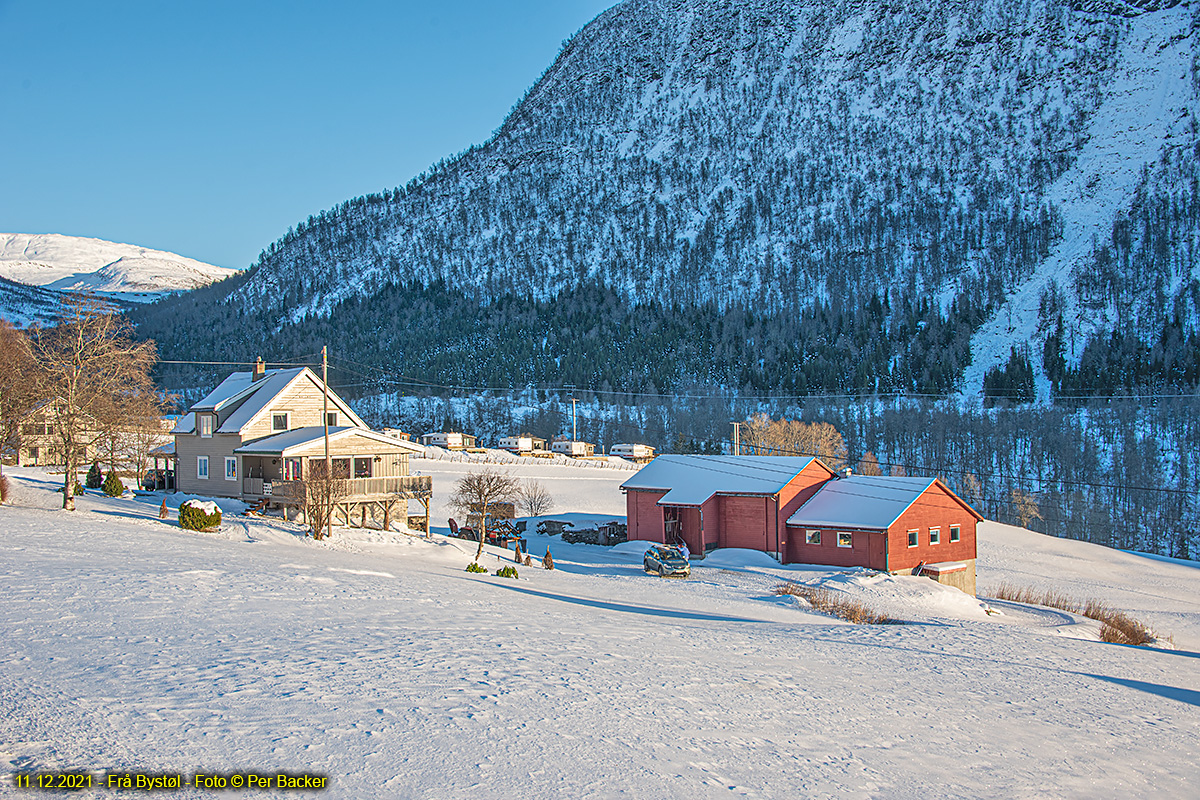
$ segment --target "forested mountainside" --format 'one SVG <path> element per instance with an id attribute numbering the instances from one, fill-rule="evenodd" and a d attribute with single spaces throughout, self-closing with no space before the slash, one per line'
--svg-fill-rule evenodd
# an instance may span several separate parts
<path id="1" fill-rule="evenodd" d="M 806 392 L 977 392 L 989 368 L 992 393 L 1024 399 L 1040 390 L 1076 394 L 1197 382 L 1196 323 L 1200 318 L 1198 128 L 1200 4 L 983 0 L 832 0 L 626 0 L 576 34 L 487 143 L 436 165 L 404 187 L 362 197 L 311 217 L 269 247 L 248 274 L 138 313 L 141 330 L 158 340 L 164 355 L 291 358 L 327 341 L 361 363 L 434 381 L 494 385 L 540 381 L 641 390 L 697 383 Z M 1174 371 L 1150 374 L 1128 355 L 1156 350 Z"/>

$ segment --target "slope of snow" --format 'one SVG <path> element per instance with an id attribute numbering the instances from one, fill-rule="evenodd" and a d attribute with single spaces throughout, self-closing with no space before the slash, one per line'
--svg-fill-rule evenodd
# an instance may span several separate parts
<path id="1" fill-rule="evenodd" d="M 315 543 L 281 520 L 227 516 L 218 534 L 193 534 L 157 519 L 158 496 L 116 500 L 88 494 L 75 513 L 55 511 L 54 477 L 33 469 L 11 469 L 16 505 L 0 508 L 0 703 L 0 772 L 63 768 L 179 772 L 317 772 L 329 775 L 331 798 L 796 797 L 1063 797 L 1190 796 L 1199 773 L 1195 732 L 1200 722 L 1200 637 L 1195 636 L 1200 565 L 1170 564 L 989 525 L 983 529 L 980 576 L 1016 571 L 1023 581 L 1081 581 L 1108 596 L 1131 597 L 1153 585 L 1155 624 L 1174 628 L 1176 651 L 1122 647 L 1058 635 L 1057 628 L 1076 621 L 1016 613 L 990 618 L 981 602 L 921 578 L 888 578 L 857 571 L 771 566 L 733 552 L 697 565 L 690 580 L 670 582 L 642 574 L 639 554 L 530 536 L 534 556 L 551 546 L 558 569 L 521 568 L 518 581 L 464 573 L 474 543 L 340 528 L 330 543 Z M 770 590 L 785 577 L 869 598 L 911 622 L 900 626 L 855 626 L 814 613 Z M 563 513 L 612 514 L 623 508 L 615 471 L 559 468 L 555 495 Z M 431 461 L 439 500 L 451 490 L 453 472 L 473 465 Z M 504 552 L 489 549 L 484 565 L 500 566 Z M 212 796 L 187 788 L 171 797 Z"/>
<path id="2" fill-rule="evenodd" d="M 972 362 L 964 371 L 963 390 L 967 397 L 982 396 L 983 379 L 988 369 L 1005 365 L 1013 344 L 1030 343 L 1036 372 L 1042 374 L 1038 333 L 1040 298 L 1052 281 L 1065 290 L 1073 284 L 1072 271 L 1080 261 L 1091 256 L 1095 245 L 1105 241 L 1117 212 L 1129 202 L 1145 167 L 1154 163 L 1162 150 L 1188 119 L 1195 97 L 1191 82 L 1192 49 L 1187 35 L 1192 14 L 1186 5 L 1131 19 L 1132 33 L 1124 42 L 1120 59 L 1124 74 L 1104 88 L 1104 99 L 1087 129 L 1088 146 L 1048 192 L 1048 200 L 1059 210 L 1063 226 L 1062 237 L 1029 278 L 1013 290 L 993 317 L 978 329 L 972 339 Z M 1065 291 L 1070 311 L 1064 315 L 1076 341 L 1083 342 L 1092 331 L 1114 321 L 1085 316 L 1078 310 L 1074 291 Z M 1039 383 L 1039 400 L 1049 400 L 1049 383 L 1043 378 Z"/>
<path id="3" fill-rule="evenodd" d="M 15 282 L 57 290 L 77 290 L 119 295 L 123 300 L 150 301 L 165 293 L 197 288 L 233 275 L 237 271 L 211 265 L 171 253 L 96 239 L 55 234 L 0 234 L 0 276 Z"/>

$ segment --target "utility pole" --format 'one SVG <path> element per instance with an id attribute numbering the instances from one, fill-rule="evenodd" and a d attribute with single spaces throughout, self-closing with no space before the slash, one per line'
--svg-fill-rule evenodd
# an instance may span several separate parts
<path id="1" fill-rule="evenodd" d="M 740 455 L 740 422 L 732 422 L 733 430 L 732 446 L 733 451 L 733 455 L 737 456 Z"/>
<path id="2" fill-rule="evenodd" d="M 327 346 L 322 346 L 323 416 L 324 440 L 324 457 L 326 481 L 332 486 L 333 479 L 329 446 L 328 384 L 327 371 Z M 326 510 L 326 538 L 331 537 L 332 519 L 332 502 Z"/>

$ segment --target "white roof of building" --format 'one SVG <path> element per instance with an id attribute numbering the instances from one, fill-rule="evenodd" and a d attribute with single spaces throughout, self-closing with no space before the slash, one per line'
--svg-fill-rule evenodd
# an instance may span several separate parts
<path id="1" fill-rule="evenodd" d="M 250 442 L 236 448 L 233 452 L 245 455 L 284 455 L 322 441 L 324 437 L 324 429 L 321 425 L 294 429 Z M 330 440 L 333 441 L 355 435 L 361 436 L 389 446 L 415 452 L 424 452 L 423 448 L 410 442 L 385 435 L 363 427 L 345 426 L 329 427 Z"/>
<path id="2" fill-rule="evenodd" d="M 938 482 L 936 478 L 867 476 L 853 475 L 825 483 L 813 497 L 796 511 L 787 521 L 787 525 L 878 530 L 887 529 L 928 489 Z M 978 517 L 966 504 L 962 503 L 963 510 Z"/>
<path id="3" fill-rule="evenodd" d="M 741 494 L 774 495 L 816 459 L 811 457 L 732 456 L 660 455 L 640 470 L 634 477 L 622 484 L 622 489 L 664 490 L 668 493 L 658 501 L 660 505 L 676 505 L 699 506 L 715 494 L 737 495 Z"/>
<path id="4" fill-rule="evenodd" d="M 231 374 L 206 396 L 192 406 L 172 432 L 178 434 L 194 432 L 194 416 L 197 411 L 218 412 L 236 402 L 243 401 L 218 429 L 217 433 L 237 433 L 269 407 L 273 400 L 297 380 L 307 376 L 317 387 L 321 386 L 320 379 L 306 367 L 266 370 L 262 378 L 255 382 L 253 372 L 236 372 Z M 331 390 L 329 394 L 331 403 L 357 426 L 365 427 L 361 419 Z"/>

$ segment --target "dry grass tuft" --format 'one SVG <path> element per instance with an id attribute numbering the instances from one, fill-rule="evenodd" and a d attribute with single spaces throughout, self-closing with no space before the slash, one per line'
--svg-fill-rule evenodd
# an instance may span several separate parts
<path id="1" fill-rule="evenodd" d="M 1096 599 L 1091 599 L 1081 603 L 1066 595 L 1053 590 L 1038 590 L 1028 587 L 1020 587 L 1002 582 L 991 595 L 997 599 L 1054 608 L 1091 618 L 1101 622 L 1100 639 L 1105 642 L 1132 645 L 1146 645 L 1154 643 L 1158 637 L 1150 628 L 1126 613 L 1112 608 Z"/>
<path id="2" fill-rule="evenodd" d="M 833 592 L 786 581 L 775 588 L 775 595 L 791 595 L 803 598 L 816 610 L 833 615 L 856 624 L 904 624 L 900 621 L 874 611 L 861 602 L 847 599 Z"/>

